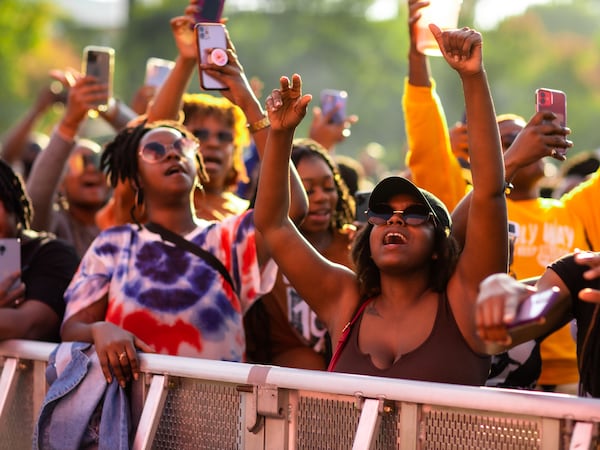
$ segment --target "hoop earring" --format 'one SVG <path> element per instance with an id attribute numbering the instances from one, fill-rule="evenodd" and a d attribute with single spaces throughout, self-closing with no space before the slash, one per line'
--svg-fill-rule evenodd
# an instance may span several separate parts
<path id="1" fill-rule="evenodd" d="M 138 206 L 142 206 L 144 202 L 144 195 L 142 187 L 135 190 L 135 205 Z"/>

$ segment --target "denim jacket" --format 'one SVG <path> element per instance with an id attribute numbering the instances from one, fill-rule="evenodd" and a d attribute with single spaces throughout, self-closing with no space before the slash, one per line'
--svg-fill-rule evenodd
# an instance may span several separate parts
<path id="1" fill-rule="evenodd" d="M 74 342 L 66 342 L 58 345 L 51 354 L 46 372 L 46 378 L 50 387 L 43 402 L 34 431 L 33 450 L 46 449 L 75 450 L 98 439 L 98 450 L 114 450 L 129 449 L 130 419 L 129 403 L 126 393 L 119 385 L 115 378 L 109 385 L 103 374 L 94 346 L 90 343 Z M 89 425 L 98 414 L 101 407 L 99 430 L 91 430 Z"/>

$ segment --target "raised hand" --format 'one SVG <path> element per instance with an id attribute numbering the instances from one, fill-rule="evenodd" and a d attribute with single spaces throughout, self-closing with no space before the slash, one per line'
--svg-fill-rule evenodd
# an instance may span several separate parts
<path id="1" fill-rule="evenodd" d="M 439 27 L 431 23 L 429 27 L 437 41 L 444 57 L 450 66 L 456 70 L 462 76 L 467 76 L 477 74 L 483 70 L 482 51 L 482 38 L 480 33 L 467 27 L 461 29 L 442 31 Z"/>
<path id="2" fill-rule="evenodd" d="M 269 119 L 271 123 L 271 129 L 275 131 L 280 130 L 284 130 L 295 129 L 302 120 L 306 114 L 308 104 L 312 99 L 312 95 L 308 94 L 302 94 L 302 83 L 300 75 L 294 74 L 291 80 L 283 75 L 280 79 L 281 89 L 274 89 L 267 99 L 266 104 Z"/>

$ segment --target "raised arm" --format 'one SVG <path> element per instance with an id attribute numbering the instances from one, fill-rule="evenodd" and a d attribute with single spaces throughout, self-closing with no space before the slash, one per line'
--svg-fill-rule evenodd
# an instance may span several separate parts
<path id="1" fill-rule="evenodd" d="M 416 45 L 416 23 L 420 16 L 420 9 L 426 4 L 419 0 L 408 0 L 409 11 L 408 24 L 410 42 L 408 58 L 408 76 L 405 83 L 402 101 L 408 145 L 408 151 L 406 155 L 406 164 L 411 173 L 412 181 L 419 186 L 433 193 L 440 198 L 451 211 L 465 194 L 467 187 L 461 168 L 452 150 L 446 121 L 441 101 L 435 90 L 435 84 L 431 76 L 427 56 L 418 51 Z"/>
<path id="2" fill-rule="evenodd" d="M 460 329 L 463 335 L 474 349 L 481 349 L 482 346 L 476 335 L 474 324 L 474 307 L 480 282 L 489 274 L 507 271 L 508 261 L 507 214 L 504 190 L 504 173 L 501 144 L 494 107 L 482 58 L 482 39 L 480 33 L 467 28 L 443 32 L 434 25 L 430 25 L 432 30 L 449 65 L 457 71 L 462 82 L 465 100 L 467 121 L 469 125 L 469 144 L 473 186 L 464 246 L 455 271 L 448 285 L 448 298 Z"/>
<path id="3" fill-rule="evenodd" d="M 273 91 L 267 100 L 267 109 L 271 125 L 259 180 L 255 208 L 255 219 L 256 225 L 266 241 L 272 256 L 282 271 L 301 295 L 326 325 L 335 341 L 358 302 L 358 291 L 354 273 L 345 267 L 329 262 L 309 243 L 303 237 L 288 217 L 289 200 L 290 194 L 289 188 L 290 156 L 294 131 L 306 113 L 307 106 L 311 99 L 311 95 L 302 95 L 300 75 L 294 75 L 291 81 L 286 77 L 281 78 L 281 88 Z"/>
<path id="4" fill-rule="evenodd" d="M 35 213 L 32 224 L 32 228 L 38 230 L 49 230 L 52 226 L 52 209 L 63 174 L 65 165 L 75 144 L 76 135 L 89 110 L 94 108 L 94 102 L 97 96 L 101 94 L 102 86 L 95 83 L 92 78 L 73 73 L 73 85 L 70 87 L 65 112 L 51 136 L 48 146 L 37 157 L 32 167 L 31 173 L 26 186 L 32 202 Z"/>

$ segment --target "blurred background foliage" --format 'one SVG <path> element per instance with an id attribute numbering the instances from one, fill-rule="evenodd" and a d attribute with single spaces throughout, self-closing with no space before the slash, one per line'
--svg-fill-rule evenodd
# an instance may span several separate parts
<path id="1" fill-rule="evenodd" d="M 383 21 L 366 21 L 365 13 L 374 0 L 263 0 L 261 10 L 239 11 L 233 3 L 225 6 L 228 28 L 248 77 L 256 76 L 265 83 L 263 99 L 271 89 L 278 86 L 278 77 L 296 72 L 303 76 L 305 92 L 313 93 L 317 104 L 319 91 L 324 88 L 346 89 L 349 93 L 348 111 L 359 115 L 360 120 L 352 129 L 352 136 L 337 148 L 337 152 L 355 156 L 370 142 L 379 142 L 386 150 L 385 162 L 392 168 L 403 168 L 406 145 L 401 100 L 407 65 L 408 37 L 406 21 L 406 2 L 401 0 L 397 17 Z M 533 95 L 537 86 L 561 89 L 568 93 L 568 122 L 573 131 L 574 152 L 600 148 L 597 122 L 600 118 L 600 20 L 599 0 L 557 0 L 548 4 L 530 7 L 525 14 L 507 18 L 491 30 L 483 30 L 485 63 L 498 113 L 512 112 L 528 118 L 534 113 Z M 41 87 L 49 82 L 48 71 L 55 68 L 80 67 L 82 47 L 89 44 L 113 46 L 116 50 L 115 95 L 128 102 L 143 82 L 146 59 L 152 56 L 173 59 L 177 56 L 168 20 L 183 13 L 187 0 L 129 0 L 129 18 L 127 26 L 107 29 L 87 28 L 76 22 L 48 0 L 1 0 L 0 5 L 0 24 L 4 35 L 0 43 L 0 106 L 0 132 L 4 132 L 25 113 Z M 429 58 L 449 124 L 461 120 L 464 104 L 458 77 L 440 58 Z M 477 0 L 464 0 L 460 26 L 473 26 Z M 59 107 L 39 125 L 40 131 L 49 132 L 61 111 Z M 189 85 L 189 91 L 200 91 L 196 74 Z M 298 134 L 306 134 L 310 116 L 302 124 Z"/>

